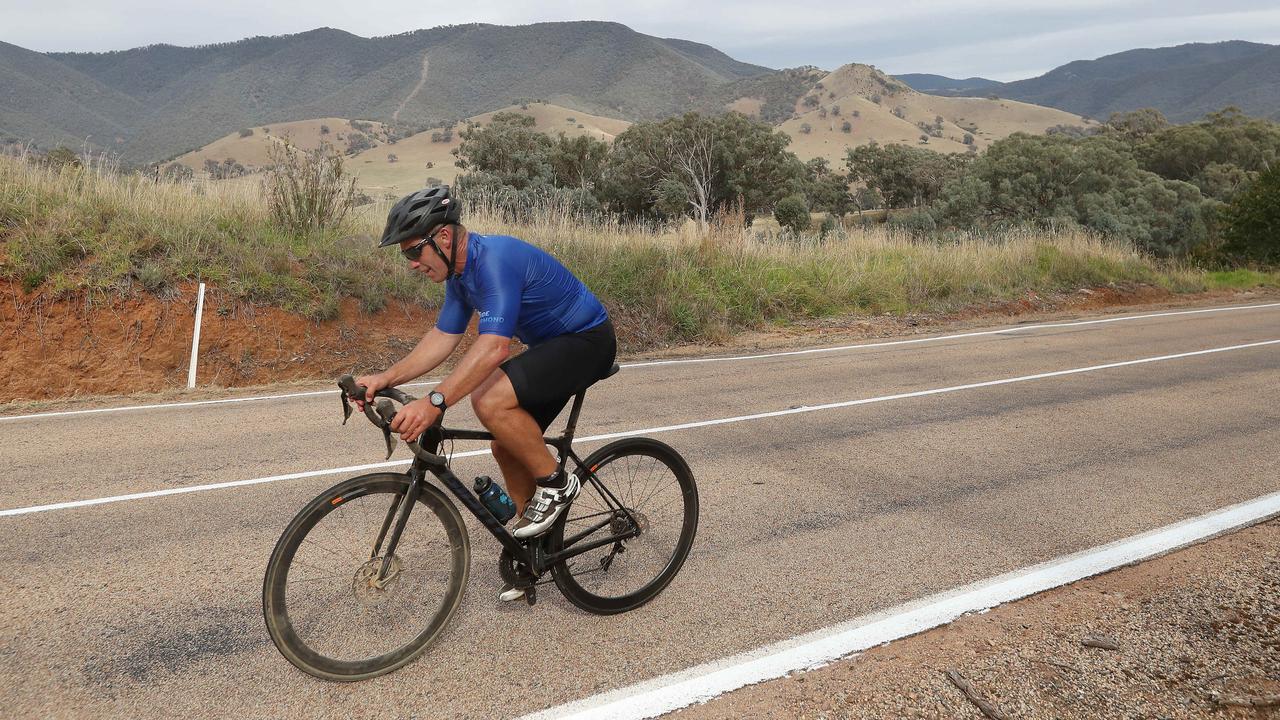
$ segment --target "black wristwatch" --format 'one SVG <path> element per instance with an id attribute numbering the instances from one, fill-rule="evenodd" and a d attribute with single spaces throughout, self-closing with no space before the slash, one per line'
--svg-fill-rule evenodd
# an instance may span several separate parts
<path id="1" fill-rule="evenodd" d="M 428 396 L 429 402 L 434 406 L 440 409 L 442 412 L 446 410 L 448 406 L 444 395 L 437 391 L 431 391 Z"/>

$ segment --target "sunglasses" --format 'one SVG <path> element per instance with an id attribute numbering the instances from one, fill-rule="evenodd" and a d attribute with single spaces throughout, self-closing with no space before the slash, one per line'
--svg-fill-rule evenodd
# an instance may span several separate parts
<path id="1" fill-rule="evenodd" d="M 408 261 L 419 261 L 424 247 L 429 244 L 435 249 L 435 237 L 442 231 L 436 231 L 422 240 L 422 241 L 408 248 L 401 249 L 402 254 Z"/>

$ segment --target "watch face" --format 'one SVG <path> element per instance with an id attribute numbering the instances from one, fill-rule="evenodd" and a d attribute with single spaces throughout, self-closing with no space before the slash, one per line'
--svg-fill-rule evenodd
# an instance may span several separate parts
<path id="1" fill-rule="evenodd" d="M 437 391 L 432 391 L 429 395 L 429 400 L 434 406 L 441 407 L 446 403 L 443 394 Z"/>

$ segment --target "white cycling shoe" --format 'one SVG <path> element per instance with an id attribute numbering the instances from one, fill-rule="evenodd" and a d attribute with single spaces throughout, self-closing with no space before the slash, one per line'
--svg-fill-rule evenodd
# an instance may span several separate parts
<path id="1" fill-rule="evenodd" d="M 499 600 L 503 602 L 509 602 L 524 599 L 526 595 L 526 589 L 522 587 L 517 587 L 505 584 L 499 595 Z"/>
<path id="2" fill-rule="evenodd" d="M 516 539 L 525 539 L 535 537 L 547 531 L 573 500 L 580 490 L 580 482 L 574 473 L 566 473 L 566 481 L 564 487 L 550 487 L 539 485 L 525 508 L 521 517 L 514 527 L 512 534 Z"/>

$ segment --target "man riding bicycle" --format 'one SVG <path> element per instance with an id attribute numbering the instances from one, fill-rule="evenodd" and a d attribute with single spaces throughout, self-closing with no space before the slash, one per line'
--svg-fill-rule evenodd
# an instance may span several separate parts
<path id="1" fill-rule="evenodd" d="M 436 323 L 409 354 L 384 371 L 356 379 L 367 388 L 366 403 L 380 389 L 405 383 L 435 369 L 456 350 L 473 314 L 478 314 L 478 338 L 451 373 L 427 396 L 400 409 L 391 427 L 407 442 L 414 441 L 448 408 L 470 394 L 477 419 L 496 437 L 491 447 L 520 517 L 512 533 L 517 538 L 532 538 L 547 531 L 580 490 L 579 480 L 572 472 L 559 471 L 542 435 L 570 398 L 606 375 L 616 358 L 616 337 L 605 308 L 586 286 L 549 253 L 512 236 L 474 234 L 460 224 L 461 206 L 445 185 L 414 192 L 398 201 L 391 210 L 379 247 L 397 244 L 413 268 L 437 283 L 445 283 L 445 300 Z M 514 336 L 529 347 L 516 357 L 510 357 L 510 341 Z"/>

